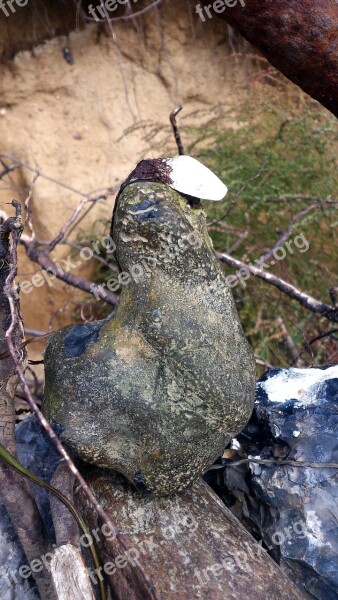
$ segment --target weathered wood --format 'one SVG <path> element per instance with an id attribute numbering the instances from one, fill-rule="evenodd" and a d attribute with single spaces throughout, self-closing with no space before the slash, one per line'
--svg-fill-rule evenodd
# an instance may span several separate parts
<path id="1" fill-rule="evenodd" d="M 57 596 L 57 600 L 95 600 L 87 570 L 82 558 L 80 551 L 71 544 L 66 544 L 56 549 L 50 565 L 52 577 L 54 583 Z"/>
<path id="2" fill-rule="evenodd" d="M 75 547 L 79 547 L 79 539 L 80 535 L 78 525 L 74 517 L 66 506 L 54 495 L 50 493 L 50 503 L 52 516 L 55 532 L 57 546 L 61 546 L 70 542 Z M 61 460 L 51 480 L 51 485 L 57 489 L 73 503 L 74 476 L 68 467 L 65 461 Z"/>
<path id="3" fill-rule="evenodd" d="M 100 548 L 103 567 L 117 600 L 148 600 L 149 596 L 132 582 L 136 559 L 144 567 L 159 600 L 234 600 L 238 598 L 292 600 L 300 600 L 306 597 L 297 589 L 261 547 L 247 532 L 206 483 L 201 480 L 182 495 L 163 498 L 156 498 L 136 492 L 121 476 L 95 472 L 87 478 L 110 516 L 117 523 L 128 550 L 122 555 L 118 555 L 114 541 L 103 528 L 98 527 L 95 514 L 79 489 L 76 498 L 93 529 Z"/>

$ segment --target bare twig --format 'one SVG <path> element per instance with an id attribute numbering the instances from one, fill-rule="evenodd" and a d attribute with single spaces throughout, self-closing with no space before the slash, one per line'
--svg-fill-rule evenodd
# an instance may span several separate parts
<path id="1" fill-rule="evenodd" d="M 273 365 L 272 365 L 266 361 L 262 360 L 255 356 L 255 361 L 257 365 L 262 366 L 267 369 L 272 369 L 274 368 Z"/>
<path id="2" fill-rule="evenodd" d="M 59 266 L 49 257 L 49 253 L 53 250 L 66 234 L 69 236 L 72 232 L 74 227 L 84 218 L 95 204 L 99 201 L 105 200 L 111 195 L 115 193 L 119 186 L 117 185 L 112 188 L 108 188 L 104 193 L 94 196 L 90 194 L 86 194 L 62 182 L 43 173 L 37 168 L 18 160 L 12 155 L 0 153 L 0 156 L 13 161 L 15 164 L 12 168 L 20 166 L 25 168 L 35 173 L 35 176 L 31 185 L 30 190 L 25 202 L 25 206 L 27 212 L 25 224 L 29 226 L 32 235 L 21 238 L 20 242 L 24 247 L 29 258 L 38 264 L 44 269 L 50 271 L 54 276 L 70 285 L 95 296 L 114 306 L 118 303 L 118 296 L 108 290 L 104 291 L 102 286 L 98 286 L 94 283 L 66 271 Z M 71 216 L 63 226 L 55 238 L 50 241 L 46 244 L 35 239 L 32 223 L 32 216 L 30 208 L 30 202 L 32 194 L 32 187 L 38 177 L 41 177 L 54 183 L 78 195 L 82 196 L 82 200 L 73 212 Z M 80 216 L 81 210 L 86 203 L 90 203 L 90 206 L 84 214 Z M 42 250 L 38 245 L 47 245 L 47 249 Z"/>
<path id="3" fill-rule="evenodd" d="M 32 199 L 33 188 L 35 183 L 39 176 L 39 175 L 38 171 L 34 176 L 34 177 L 30 186 L 29 192 L 25 200 L 25 204 L 26 216 L 24 225 L 30 229 L 31 235 L 31 239 L 35 239 L 35 234 L 32 221 L 32 210 L 30 205 L 31 197 Z"/>
<path id="4" fill-rule="evenodd" d="M 23 342 L 18 346 L 18 350 L 22 350 L 23 349 L 28 345 L 35 342 L 39 342 L 43 339 L 49 337 L 53 333 L 55 332 L 50 332 L 43 335 L 39 335 L 35 337 L 28 339 Z M 9 357 L 10 357 L 10 353 L 7 351 L 8 352 L 4 352 L 0 353 L 0 360 L 3 360 Z"/>
<path id="5" fill-rule="evenodd" d="M 80 205 L 75 210 L 70 218 L 59 232 L 58 236 L 49 242 L 50 247 L 49 251 L 52 251 L 58 243 L 58 239 L 62 240 L 66 232 L 69 237 L 75 226 L 77 226 L 98 201 L 106 200 L 109 196 L 114 194 L 119 188 L 121 182 L 117 183 L 115 186 L 105 189 L 104 192 L 98 195 L 92 195 L 96 192 L 85 193 L 54 178 L 44 173 L 39 169 L 21 161 L 13 155 L 9 154 L 0 153 L 0 157 L 4 157 L 9 160 L 12 160 L 15 164 L 7 168 L 7 171 L 20 167 L 26 168 L 35 174 L 28 197 L 26 199 L 25 204 L 27 212 L 26 224 L 32 231 L 31 222 L 31 212 L 29 207 L 32 193 L 32 187 L 38 177 L 41 177 L 84 198 Z M 82 206 L 88 202 L 92 204 L 87 209 L 79 218 Z M 43 242 L 37 241 L 38 244 Z M 4 164 L 2 160 L 0 161 Z"/>
<path id="6" fill-rule="evenodd" d="M 90 211 L 91 211 L 94 206 L 94 202 L 90 204 L 90 205 L 74 222 L 67 232 L 67 236 L 66 241 L 68 241 L 70 236 L 73 232 L 86 217 Z M 122 182 L 120 181 L 115 187 L 110 189 L 109 194 L 109 195 L 115 193 L 119 188 Z M 98 201 L 98 198 L 96 198 L 95 201 Z M 108 196 L 108 191 L 107 194 Z"/>
<path id="7" fill-rule="evenodd" d="M 1 458 L 6 450 L 15 460 L 16 454 L 15 431 L 15 397 L 18 380 L 16 369 L 10 356 L 8 356 L 6 332 L 10 323 L 10 332 L 16 346 L 21 346 L 23 338 L 23 329 L 21 317 L 19 311 L 19 302 L 13 287 L 13 273 L 11 259 L 11 247 L 17 244 L 23 228 L 20 217 L 21 205 L 16 203 L 17 217 L 10 217 L 1 225 L 0 238 L 0 252 L 3 259 L 0 269 L 0 342 L 1 354 L 7 354 L 7 358 L 0 361 L 0 428 Z M 28 484 L 12 470 L 1 462 L 0 469 L 0 483 L 1 495 L 17 533 L 23 549 L 29 562 L 40 557 L 51 550 L 40 514 Z M 55 599 L 49 572 L 35 574 L 36 581 L 42 598 Z M 26 359 L 25 349 L 21 348 L 16 355 L 18 361 L 25 363 Z M 5 290 L 9 284 L 12 290 L 12 307 L 11 307 Z M 12 309 L 17 314 L 14 324 L 11 319 Z"/>
<path id="8" fill-rule="evenodd" d="M 110 262 L 98 254 L 94 252 L 92 258 L 101 263 L 106 267 L 111 270 L 114 271 L 118 271 L 117 265 L 116 267 L 113 262 Z M 59 242 L 62 245 L 66 245 L 77 250 L 82 250 L 82 249 L 87 247 L 83 241 L 80 243 L 71 242 L 67 240 Z M 90 243 L 90 241 L 87 242 Z"/>
<path id="9" fill-rule="evenodd" d="M 247 230 L 242 233 L 239 236 L 234 242 L 227 250 L 227 254 L 230 255 L 237 250 L 248 236 L 249 233 L 248 230 Z"/>
<path id="10" fill-rule="evenodd" d="M 288 224 L 286 229 L 281 233 L 279 238 L 275 244 L 261 257 L 262 263 L 270 259 L 275 251 L 277 249 L 285 243 L 288 239 L 292 233 L 294 224 L 296 223 L 309 213 L 316 209 L 320 208 L 318 205 L 314 204 L 298 213 L 291 218 Z"/>
<path id="11" fill-rule="evenodd" d="M 65 236 L 66 234 L 68 238 L 75 228 L 94 206 L 98 202 L 106 199 L 117 191 L 119 184 L 105 190 L 105 192 L 95 196 L 89 193 L 85 193 L 56 179 L 45 174 L 35 167 L 21 161 L 11 154 L 0 153 L 0 156 L 16 163 L 8 168 L 6 164 L 6 172 L 19 167 L 23 167 L 33 172 L 35 176 L 31 185 L 25 204 L 27 212 L 25 224 L 29 226 L 32 234 L 29 238 L 26 236 L 19 241 L 24 247 L 29 258 L 34 262 L 40 265 L 43 269 L 51 272 L 55 277 L 69 285 L 93 295 L 111 305 L 116 306 L 118 302 L 118 296 L 108 290 L 104 290 L 103 287 L 64 270 L 51 259 L 49 254 Z M 78 195 L 82 196 L 82 200 L 73 212 L 71 216 L 62 227 L 57 235 L 46 244 L 35 239 L 31 219 L 30 203 L 32 192 L 32 187 L 38 176 L 41 177 Z M 90 203 L 88 209 L 81 216 L 81 211 L 86 203 Z M 41 249 L 39 245 L 47 245 L 47 249 Z"/>
<path id="12" fill-rule="evenodd" d="M 76 188 L 65 183 L 44 173 L 39 169 L 18 159 L 14 155 L 2 153 L 0 151 L 0 157 L 2 157 L 12 161 L 15 164 L 11 166 L 10 170 L 13 170 L 15 168 L 22 167 L 32 172 L 36 175 L 61 187 L 77 195 L 81 196 L 90 202 L 95 203 L 99 201 L 104 200 L 109 196 L 113 194 L 120 188 L 121 182 L 118 182 L 115 186 L 105 189 L 105 193 L 98 195 L 93 195 L 95 191 L 85 193 Z M 68 231 L 68 236 L 70 233 Z"/>
<path id="13" fill-rule="evenodd" d="M 47 332 L 30 328 L 26 327 L 24 329 L 25 333 L 30 334 L 28 335 L 32 335 L 35 337 L 43 337 Z"/>
<path id="14" fill-rule="evenodd" d="M 328 331 L 313 338 L 303 346 L 302 350 L 296 355 L 294 362 L 290 365 L 292 366 L 296 363 L 299 358 L 304 352 L 308 351 L 313 344 L 327 337 L 333 336 L 334 334 L 338 334 L 338 329 L 332 329 Z M 333 339 L 337 340 L 337 337 Z"/>
<path id="15" fill-rule="evenodd" d="M 115 306 L 118 304 L 118 296 L 112 292 L 103 289 L 103 287 L 71 273 L 67 272 L 58 265 L 49 257 L 48 252 L 37 247 L 36 243 L 33 244 L 26 240 L 21 240 L 30 259 L 40 265 L 45 270 L 51 273 L 60 280 L 76 288 L 91 294 L 103 300 L 108 304 Z"/>
<path id="16" fill-rule="evenodd" d="M 179 131 L 176 119 L 176 117 L 181 110 L 182 110 L 182 106 L 177 106 L 170 114 L 170 123 L 171 123 L 179 155 L 184 155 L 184 149 Z"/>
<path id="17" fill-rule="evenodd" d="M 283 320 L 281 316 L 277 316 L 277 322 L 280 328 L 286 345 L 290 352 L 294 364 L 299 368 L 304 366 L 303 361 L 299 359 L 299 355 L 297 349 L 293 340 L 289 333 Z"/>
<path id="18" fill-rule="evenodd" d="M 74 224 L 77 218 L 80 214 L 83 207 L 86 203 L 90 202 L 94 204 L 100 200 L 106 200 L 108 197 L 116 192 L 119 186 L 116 186 L 107 190 L 107 193 L 99 195 L 95 197 L 89 197 L 91 196 L 84 197 L 76 208 L 71 216 L 63 226 L 55 238 L 48 243 L 48 252 L 50 252 L 55 248 L 58 243 L 62 241 L 67 232 L 69 237 L 70 233 L 70 230 Z M 86 210 L 86 215 L 88 212 Z"/>
<path id="19" fill-rule="evenodd" d="M 50 176 L 45 174 L 36 168 L 28 164 L 21 161 L 14 156 L 10 154 L 0 153 L 0 157 L 5 158 L 14 162 L 13 168 L 23 167 L 28 170 L 51 182 L 64 188 L 76 194 L 84 197 L 88 197 L 88 195 L 71 186 L 60 181 Z"/>
<path id="20" fill-rule="evenodd" d="M 281 279 L 254 266 L 243 262 L 224 253 L 216 251 L 216 255 L 219 260 L 237 269 L 242 269 L 254 276 L 272 285 L 291 298 L 298 302 L 313 313 L 320 314 L 333 322 L 338 322 L 338 309 L 323 302 L 319 301 L 311 296 L 301 291 L 294 286 Z"/>
<path id="21" fill-rule="evenodd" d="M 243 464 L 252 463 L 265 465 L 276 466 L 289 466 L 305 468 L 331 468 L 338 469 L 338 463 L 330 463 L 322 462 L 324 463 L 304 461 L 290 460 L 281 460 L 246 458 L 233 462 L 229 461 L 224 465 L 219 465 L 219 468 L 231 466 L 231 467 L 236 466 Z"/>
<path id="22" fill-rule="evenodd" d="M 0 180 L 4 178 L 8 173 L 18 168 L 18 165 L 8 165 L 2 160 L 0 160 L 1 163 L 4 168 L 3 169 L 0 173 Z"/>
<path id="23" fill-rule="evenodd" d="M 275 197 L 265 198 L 265 202 L 270 202 L 279 203 L 297 201 L 306 201 L 315 202 L 321 204 L 338 204 L 338 200 L 336 199 L 316 197 L 307 195 L 302 195 L 296 194 L 298 195 L 290 195 L 279 197 Z"/>
<path id="24" fill-rule="evenodd" d="M 108 22 L 113 21 L 113 22 L 130 20 L 142 15 L 160 4 L 161 4 L 162 0 L 153 0 L 155 1 L 148 6 L 134 13 L 120 16 L 116 17 L 110 17 L 108 14 L 107 18 Z M 98 22 L 103 22 L 106 20 L 104 19 L 95 19 L 90 17 L 86 15 L 86 17 L 85 15 L 87 21 Z"/>

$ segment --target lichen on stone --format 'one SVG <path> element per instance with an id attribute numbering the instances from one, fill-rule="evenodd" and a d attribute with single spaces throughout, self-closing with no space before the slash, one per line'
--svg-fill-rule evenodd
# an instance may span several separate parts
<path id="1" fill-rule="evenodd" d="M 126 186 L 119 195 L 112 229 L 118 263 L 122 271 L 131 274 L 129 283 L 123 287 L 117 312 L 111 317 L 88 327 L 75 325 L 61 330 L 50 339 L 45 355 L 46 383 L 43 411 L 56 428 L 63 442 L 84 460 L 99 466 L 119 471 L 132 482 L 158 495 L 166 495 L 183 491 L 210 466 L 231 439 L 246 425 L 252 410 L 255 385 L 255 364 L 252 351 L 242 331 L 232 295 L 215 255 L 207 232 L 205 214 L 199 202 L 183 196 L 162 183 L 138 181 Z M 138 277 L 132 275 L 137 265 Z M 73 355 L 69 355 L 69 347 L 73 347 Z"/>

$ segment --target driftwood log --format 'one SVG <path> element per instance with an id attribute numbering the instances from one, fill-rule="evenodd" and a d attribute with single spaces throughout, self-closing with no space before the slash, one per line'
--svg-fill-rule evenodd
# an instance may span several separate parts
<path id="1" fill-rule="evenodd" d="M 199 480 L 185 494 L 164 498 L 157 498 L 137 492 L 123 477 L 113 473 L 105 474 L 97 470 L 88 477 L 88 481 L 123 536 L 124 543 L 128 549 L 124 554 L 117 554 L 114 539 L 104 534 L 105 530 L 99 526 L 96 515 L 80 488 L 76 494 L 76 500 L 87 519 L 99 547 L 103 566 L 102 571 L 109 582 L 116 600 L 149 600 L 155 597 L 159 600 L 236 600 L 240 598 L 254 600 L 300 600 L 308 597 L 297 589 L 266 552 L 244 528 L 203 480 Z M 148 593 L 133 581 L 134 560 L 138 560 L 145 570 L 152 584 L 154 594 Z M 92 582 L 101 575 L 92 571 L 91 576 Z"/>

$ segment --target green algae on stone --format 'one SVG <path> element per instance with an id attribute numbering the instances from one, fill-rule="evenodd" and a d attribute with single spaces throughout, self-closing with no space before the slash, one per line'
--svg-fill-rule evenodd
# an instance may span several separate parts
<path id="1" fill-rule="evenodd" d="M 116 256 L 125 281 L 117 311 L 105 321 L 67 327 L 57 332 L 48 343 L 45 358 L 46 380 L 43 410 L 62 440 L 77 455 L 87 462 L 121 472 L 132 482 L 161 496 L 183 491 L 205 471 L 222 452 L 225 446 L 246 424 L 252 412 L 255 384 L 255 360 L 240 324 L 232 295 L 214 253 L 206 227 L 205 215 L 198 200 L 185 197 L 164 184 L 140 181 L 127 185 L 119 195 L 112 231 L 116 249 Z"/>

